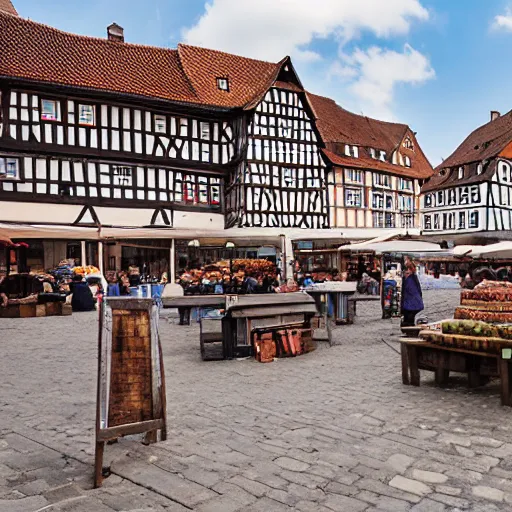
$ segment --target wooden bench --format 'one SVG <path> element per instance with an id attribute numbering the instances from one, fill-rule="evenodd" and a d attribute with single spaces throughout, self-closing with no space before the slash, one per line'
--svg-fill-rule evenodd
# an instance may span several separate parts
<path id="1" fill-rule="evenodd" d="M 501 353 L 494 353 L 454 348 L 430 343 L 418 338 L 401 338 L 402 384 L 420 386 L 420 369 L 435 372 L 435 383 L 440 386 L 446 385 L 449 377 L 450 371 L 468 374 L 468 384 L 470 388 L 478 387 L 487 383 L 491 377 L 499 377 L 501 382 L 501 405 L 512 406 L 512 388 L 511 360 L 502 358 Z"/>

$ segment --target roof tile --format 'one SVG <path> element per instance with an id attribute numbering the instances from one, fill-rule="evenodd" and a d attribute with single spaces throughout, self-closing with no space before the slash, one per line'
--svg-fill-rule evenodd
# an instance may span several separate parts
<path id="1" fill-rule="evenodd" d="M 18 14 L 11 1 L 12 0 L 0 0 L 0 11 L 6 12 L 6 13 L 17 16 Z"/>

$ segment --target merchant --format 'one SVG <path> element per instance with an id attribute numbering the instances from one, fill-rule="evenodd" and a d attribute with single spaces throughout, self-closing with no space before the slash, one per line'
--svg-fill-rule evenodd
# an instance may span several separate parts
<path id="1" fill-rule="evenodd" d="M 416 265 L 408 258 L 406 257 L 404 277 L 402 283 L 402 309 L 403 319 L 402 326 L 406 327 L 415 325 L 415 318 L 418 313 L 424 309 L 424 305 L 422 297 L 422 292 L 419 280 L 416 271 Z"/>
<path id="2" fill-rule="evenodd" d="M 95 302 L 91 291 L 87 283 L 80 274 L 76 274 L 73 278 L 73 281 L 70 286 L 72 294 L 72 298 L 71 303 L 73 312 L 80 312 L 93 311 L 95 308 Z"/>

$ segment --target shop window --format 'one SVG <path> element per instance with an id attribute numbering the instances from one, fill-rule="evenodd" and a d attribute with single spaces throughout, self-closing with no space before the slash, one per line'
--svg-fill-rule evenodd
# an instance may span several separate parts
<path id="1" fill-rule="evenodd" d="M 479 212 L 477 211 L 471 211 L 469 214 L 469 223 L 468 227 L 471 228 L 478 228 L 479 224 Z"/>
<path id="2" fill-rule="evenodd" d="M 91 126 L 95 126 L 95 109 L 93 105 L 89 105 L 79 104 L 79 124 Z"/>
<path id="3" fill-rule="evenodd" d="M 0 155 L 0 180 L 20 180 L 20 161 L 18 158 L 14 158 Z"/>
<path id="4" fill-rule="evenodd" d="M 362 207 L 362 189 L 345 189 L 345 207 Z"/>
<path id="5" fill-rule="evenodd" d="M 166 127 L 167 129 L 166 117 L 163 115 L 154 115 L 155 132 L 160 133 L 166 133 Z"/>
<path id="6" fill-rule="evenodd" d="M 41 119 L 48 121 L 60 121 L 61 118 L 60 113 L 60 102 L 53 100 L 41 99 Z"/>

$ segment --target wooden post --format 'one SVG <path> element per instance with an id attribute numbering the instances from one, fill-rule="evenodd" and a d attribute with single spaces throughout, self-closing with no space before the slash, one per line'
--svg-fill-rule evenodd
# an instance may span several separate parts
<path id="1" fill-rule="evenodd" d="M 402 381 L 404 385 L 409 385 L 410 383 L 409 374 L 408 353 L 407 346 L 406 344 L 402 342 L 401 345 L 401 352 L 402 374 Z"/>
<path id="2" fill-rule="evenodd" d="M 104 275 L 104 246 L 102 241 L 98 241 L 98 259 L 99 269 L 101 274 Z"/>
<path id="3" fill-rule="evenodd" d="M 86 247 L 86 243 L 85 241 L 81 241 L 81 266 L 84 267 L 87 265 Z"/>
<path id="4" fill-rule="evenodd" d="M 287 258 L 286 243 L 286 239 L 285 235 L 280 235 L 281 247 L 281 258 L 282 262 L 283 278 L 286 284 L 288 277 L 288 263 Z"/>
<path id="5" fill-rule="evenodd" d="M 410 371 L 411 385 L 416 386 L 420 386 L 420 374 L 418 366 L 418 358 L 417 347 L 408 344 L 407 348 L 407 352 L 409 367 Z"/>
<path id="6" fill-rule="evenodd" d="M 503 359 L 500 353 L 499 364 L 499 368 L 501 388 L 501 405 L 506 406 L 512 406 L 511 386 L 510 371 L 510 364 L 509 360 Z"/>
<path id="7" fill-rule="evenodd" d="M 171 241 L 170 256 L 169 271 L 170 275 L 169 276 L 169 280 L 170 284 L 175 284 L 176 280 L 175 278 L 176 272 L 175 250 L 175 241 L 174 237 Z"/>

